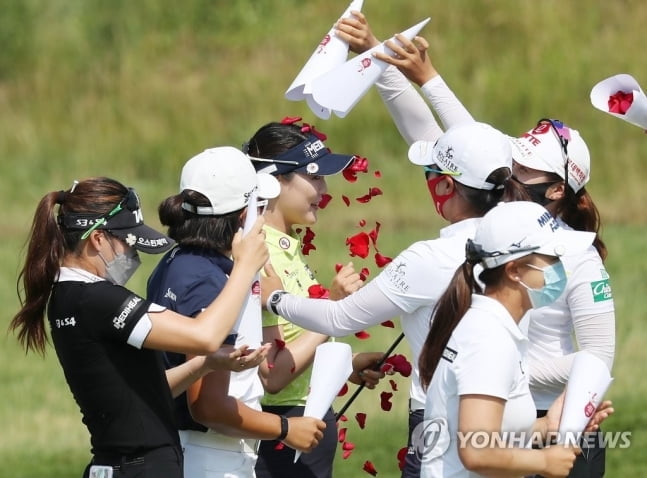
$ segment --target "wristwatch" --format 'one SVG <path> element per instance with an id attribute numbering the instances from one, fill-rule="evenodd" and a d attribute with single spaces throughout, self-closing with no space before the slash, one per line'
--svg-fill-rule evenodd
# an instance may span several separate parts
<path id="1" fill-rule="evenodd" d="M 278 305 L 281 300 L 282 296 L 288 292 L 282 290 L 278 290 L 278 291 L 273 292 L 269 297 L 267 301 L 267 308 L 272 311 L 275 315 L 279 315 L 278 310 L 277 312 L 276 306 Z"/>

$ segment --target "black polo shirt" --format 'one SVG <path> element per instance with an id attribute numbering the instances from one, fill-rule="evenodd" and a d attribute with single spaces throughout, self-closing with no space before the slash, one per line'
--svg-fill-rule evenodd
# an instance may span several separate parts
<path id="1" fill-rule="evenodd" d="M 179 438 L 176 430 L 172 408 L 173 403 L 160 352 L 139 348 L 145 336 L 132 340 L 133 331 L 149 308 L 151 303 L 124 288 L 106 281 L 88 282 L 81 278 L 77 280 L 65 280 L 54 285 L 48 307 L 48 315 L 53 343 L 70 389 L 79 407 L 91 437 L 92 453 L 128 455 L 144 450 L 167 445 L 179 446 Z M 134 345 L 128 343 L 129 337 Z M 145 333 L 150 329 L 144 327 Z"/>

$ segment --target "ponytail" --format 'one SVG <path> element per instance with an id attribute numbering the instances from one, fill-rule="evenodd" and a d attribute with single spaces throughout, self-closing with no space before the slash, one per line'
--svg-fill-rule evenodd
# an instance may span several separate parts
<path id="1" fill-rule="evenodd" d="M 604 262 L 608 254 L 606 246 L 600 237 L 601 220 L 599 212 L 591 197 L 584 187 L 575 194 L 570 187 L 565 187 L 565 196 L 557 201 L 556 210 L 556 215 L 572 228 L 579 231 L 594 232 L 596 235 L 593 244 Z"/>
<path id="2" fill-rule="evenodd" d="M 473 265 L 465 261 L 456 271 L 448 287 L 435 306 L 430 318 L 430 328 L 419 358 L 420 380 L 423 388 L 427 388 L 440 361 L 446 346 L 454 330 L 462 318 L 471 306 L 473 291 L 481 292 L 480 287 L 474 279 Z"/>
<path id="3" fill-rule="evenodd" d="M 79 246 L 84 230 L 68 230 L 61 225 L 54 213 L 55 205 L 59 205 L 58 216 L 71 213 L 95 214 L 99 217 L 111 210 L 129 190 L 120 183 L 109 178 L 91 178 L 76 184 L 71 190 L 65 191 L 50 192 L 41 199 L 35 212 L 27 244 L 27 253 L 24 265 L 17 279 L 17 292 L 21 308 L 11 321 L 9 329 L 16 333 L 19 341 L 27 351 L 33 350 L 44 354 L 47 340 L 44 318 L 52 286 L 56 280 L 65 255 L 73 253 L 80 253 Z"/>

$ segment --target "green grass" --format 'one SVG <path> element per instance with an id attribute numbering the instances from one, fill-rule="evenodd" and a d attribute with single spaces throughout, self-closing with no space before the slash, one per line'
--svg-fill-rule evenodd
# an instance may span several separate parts
<path id="1" fill-rule="evenodd" d="M 14 288 L 22 250 L 36 202 L 47 192 L 69 187 L 73 179 L 107 174 L 137 188 L 142 195 L 147 223 L 158 225 L 154 210 L 161 199 L 177 191 L 180 166 L 192 155 L 212 145 L 239 145 L 264 123 L 297 114 L 327 133 L 332 150 L 358 153 L 369 158 L 372 170 L 380 170 L 383 177 L 366 176 L 353 185 L 334 177 L 328 182 L 335 199 L 321 215 L 310 263 L 325 283 L 331 279 L 334 263 L 348 260 L 344 238 L 359 230 L 358 219 L 367 220 L 366 231 L 381 223 L 380 252 L 391 257 L 416 240 L 435 236 L 442 224 L 433 210 L 419 172 L 405 160 L 406 148 L 375 91 L 370 91 L 345 119 L 316 120 L 304 104 L 285 101 L 282 94 L 347 2 L 275 0 L 185 0 L 181 5 L 153 0 L 104 2 L 97 0 L 0 0 L 0 201 L 5 205 L 0 221 L 0 296 L 5 312 L 0 322 L 5 328 L 18 305 Z M 366 0 L 364 9 L 376 34 L 383 39 L 431 15 L 432 21 L 422 33 L 430 40 L 432 61 L 476 117 L 514 135 L 530 128 L 539 117 L 558 117 L 580 131 L 591 149 L 593 173 L 589 189 L 602 213 L 610 255 L 608 262 L 617 308 L 617 354 L 610 396 L 618 409 L 606 429 L 633 431 L 631 448 L 608 451 L 608 477 L 641 476 L 644 462 L 640 452 L 647 443 L 647 415 L 643 404 L 647 386 L 640 369 L 647 360 L 643 312 L 646 308 L 647 262 L 643 258 L 647 230 L 645 136 L 639 129 L 599 112 L 589 104 L 589 90 L 598 80 L 625 71 L 647 86 L 647 74 L 640 56 L 647 6 L 640 0 L 573 2 L 556 1 L 480 0 L 428 1 Z M 11 335 L 2 342 L 4 400 L 0 406 L 0 461 L 13 477 L 78 477 L 89 455 L 86 434 L 51 348 L 45 359 L 22 352 Z M 400 379 L 392 412 L 379 411 L 379 391 L 365 391 L 349 411 L 350 420 L 360 410 L 369 414 L 365 431 L 350 422 L 348 439 L 357 445 L 348 461 L 337 457 L 335 477 L 362 477 L 361 463 L 370 458 L 382 476 L 397 476 L 395 455 L 405 437 L 407 382 Z M 371 330 L 372 339 L 356 344 L 358 348 L 383 350 L 398 332 L 378 327 Z M 361 197 L 369 186 L 380 186 L 385 194 L 367 205 L 345 207 L 338 196 Z M 147 258 L 131 285 L 141 292 L 156 258 Z M 378 271 L 370 261 L 355 261 L 358 266 L 369 266 L 372 278 Z"/>

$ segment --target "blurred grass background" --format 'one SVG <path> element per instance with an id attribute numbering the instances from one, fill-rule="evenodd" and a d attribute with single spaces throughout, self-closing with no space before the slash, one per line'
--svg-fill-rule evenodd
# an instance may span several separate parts
<path id="1" fill-rule="evenodd" d="M 367 232 L 379 221 L 382 225 L 379 243 L 381 253 L 392 257 L 416 240 L 435 236 L 443 223 L 436 217 L 419 171 L 406 161 L 406 148 L 376 92 L 371 90 L 346 118 L 323 121 L 314 117 L 304 103 L 287 102 L 282 95 L 322 37 L 347 5 L 347 1 L 241 0 L 186 0 L 180 3 L 151 0 L 0 0 L 0 199 L 5 206 L 0 217 L 0 298 L 6 309 L 0 321 L 6 327 L 18 306 L 14 286 L 34 208 L 45 192 L 68 188 L 73 180 L 96 175 L 113 176 L 141 192 L 147 222 L 157 226 L 156 207 L 161 199 L 176 192 L 180 168 L 186 159 L 205 148 L 218 145 L 242 145 L 262 124 L 298 114 L 328 135 L 331 149 L 366 156 L 381 178 L 368 174 L 353 185 L 336 176 L 327 182 L 334 201 L 321 213 L 311 262 L 324 283 L 330 282 L 334 263 L 348 260 L 344 239 L 358 230 L 358 220 L 365 219 Z M 590 88 L 601 79 L 626 71 L 647 85 L 647 70 L 642 53 L 647 4 L 638 0 L 571 2 L 558 1 L 474 0 L 437 1 L 365 0 L 363 9 L 377 37 L 386 38 L 431 15 L 432 20 L 421 33 L 430 41 L 432 61 L 475 117 L 515 136 L 530 128 L 539 117 L 556 117 L 579 130 L 591 149 L 593 174 L 588 188 L 601 211 L 605 225 L 603 236 L 611 250 L 608 265 L 616 298 L 618 331 L 615 381 L 609 394 L 618 409 L 606 429 L 633 431 L 632 447 L 608 451 L 608 477 L 644 475 L 647 415 L 643 407 L 647 384 L 641 369 L 647 359 L 644 316 L 647 270 L 644 235 L 647 231 L 645 137 L 639 129 L 595 110 L 589 103 Z M 86 433 L 51 348 L 45 359 L 22 353 L 11 335 L 2 344 L 4 401 L 0 404 L 2 477 L 78 477 L 89 455 Z M 363 476 L 362 463 L 371 459 L 382 476 L 398 476 L 396 451 L 405 444 L 407 380 L 399 379 L 392 412 L 379 410 L 379 391 L 365 391 L 349 411 L 348 439 L 357 445 L 348 461 L 337 456 L 335 477 Z M 351 340 L 358 349 L 385 350 L 399 332 L 376 326 L 367 341 Z M 368 204 L 346 207 L 338 198 L 362 196 L 370 186 L 379 186 L 385 193 Z M 131 286 L 140 293 L 156 259 L 148 256 Z M 366 430 L 359 430 L 352 418 L 358 410 L 368 413 Z M 370 261 L 355 261 L 357 266 L 368 266 L 373 277 L 378 271 Z M 408 354 L 405 343 L 396 351 Z"/>

